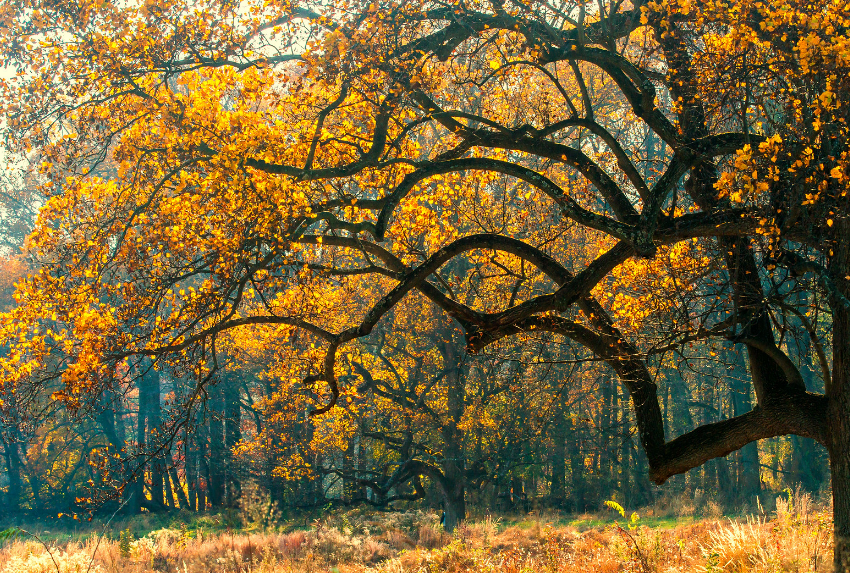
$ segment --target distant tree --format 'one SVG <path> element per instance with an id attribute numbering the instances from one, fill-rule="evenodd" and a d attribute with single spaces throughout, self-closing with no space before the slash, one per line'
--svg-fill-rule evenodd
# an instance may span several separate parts
<path id="1" fill-rule="evenodd" d="M 101 395 L 116 364 L 153 358 L 158 368 L 190 371 L 201 391 L 215 374 L 219 338 L 224 331 L 261 323 L 307 330 L 315 347 L 303 354 L 307 380 L 326 400 L 313 414 L 324 415 L 338 402 L 347 346 L 368 335 L 400 300 L 416 289 L 455 320 L 473 353 L 508 337 L 550 332 L 582 344 L 613 369 L 629 393 L 650 476 L 658 483 L 762 438 L 790 434 L 816 439 L 830 451 L 837 570 L 850 571 L 850 223 L 848 215 L 848 37 L 844 4 L 828 2 L 690 3 L 353 2 L 336 5 L 280 2 L 62 3 L 0 2 L 10 41 L 3 48 L 5 61 L 19 73 L 2 85 L 7 141 L 17 152 L 37 151 L 45 190 L 54 189 L 31 241 L 30 254 L 42 267 L 20 286 L 20 305 L 5 315 L 4 389 L 61 380 L 53 398 L 80 413 Z M 674 301 L 666 327 L 667 346 L 722 339 L 745 347 L 756 403 L 753 409 L 667 439 L 650 358 L 658 337 L 636 302 Z M 814 393 L 780 339 L 774 312 L 784 304 L 806 317 L 806 306 L 788 297 L 796 289 L 827 303 L 832 345 L 824 394 Z M 515 291 L 516 280 L 487 258 L 492 252 L 526 268 L 531 280 Z M 694 316 L 674 295 L 684 287 L 704 303 Z M 723 262 L 714 273 L 698 273 L 713 254 Z M 459 283 L 481 292 L 473 301 L 457 295 Z M 108 178 L 94 176 L 107 160 L 116 166 Z M 461 273 L 446 263 L 471 260 Z"/>

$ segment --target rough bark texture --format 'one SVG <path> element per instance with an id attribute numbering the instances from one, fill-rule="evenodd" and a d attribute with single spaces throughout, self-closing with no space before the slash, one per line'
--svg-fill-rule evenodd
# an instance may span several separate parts
<path id="1" fill-rule="evenodd" d="M 829 439 L 826 445 L 829 451 L 833 499 L 834 533 L 834 565 L 836 573 L 850 572 L 850 310 L 839 301 L 833 300 L 833 375 L 828 394 L 829 403 L 826 415 Z M 850 272 L 850 244 L 845 240 L 835 245 L 835 255 L 829 267 L 845 298 L 850 291 L 850 286 L 845 278 Z M 843 220 L 839 222 L 841 237 L 850 238 L 850 222 Z"/>
<path id="2" fill-rule="evenodd" d="M 446 420 L 441 430 L 444 446 L 443 472 L 444 480 L 442 485 L 445 513 L 444 528 L 451 533 L 458 524 L 466 518 L 465 496 L 466 480 L 465 456 L 463 450 L 463 431 L 458 427 L 462 417 L 464 408 L 464 381 L 460 366 L 460 359 L 455 342 L 451 339 L 451 334 L 446 328 L 445 337 L 440 346 L 445 368 L 449 370 L 446 378 L 448 387 Z"/>

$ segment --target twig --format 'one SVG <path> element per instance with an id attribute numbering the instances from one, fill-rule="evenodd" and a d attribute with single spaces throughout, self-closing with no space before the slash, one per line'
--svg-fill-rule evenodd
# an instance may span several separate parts
<path id="1" fill-rule="evenodd" d="M 98 538 L 98 540 L 92 553 L 89 564 L 87 568 L 86 573 L 90 573 L 91 568 L 97 551 L 107 528 L 117 513 L 128 503 L 132 496 L 127 496 L 125 500 L 121 503 L 114 513 L 110 517 L 104 525 L 101 534 Z"/>
<path id="2" fill-rule="evenodd" d="M 50 557 L 55 567 L 57 573 L 61 573 L 59 566 L 52 553 L 48 545 L 36 534 L 28 531 L 18 527 L 18 531 L 24 534 L 35 538 L 38 542 L 42 544 Z"/>

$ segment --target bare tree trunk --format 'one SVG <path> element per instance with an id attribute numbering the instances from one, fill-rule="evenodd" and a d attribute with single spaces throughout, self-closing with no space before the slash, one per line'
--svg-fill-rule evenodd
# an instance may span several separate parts
<path id="1" fill-rule="evenodd" d="M 226 478 L 225 482 L 226 490 L 226 503 L 228 507 L 235 507 L 241 495 L 241 486 L 238 474 L 237 463 L 232 452 L 241 439 L 241 421 L 240 380 L 231 373 L 225 399 L 225 432 Z"/>
<path id="2" fill-rule="evenodd" d="M 185 472 L 188 492 L 187 507 L 191 510 L 198 511 L 198 493 L 197 470 L 197 463 L 194 449 L 188 428 L 184 431 L 184 442 Z"/>
<path id="3" fill-rule="evenodd" d="M 466 517 L 465 494 L 465 486 L 462 473 L 463 469 L 460 465 L 452 461 L 444 463 L 444 468 L 446 485 L 443 489 L 444 505 L 445 516 L 443 525 L 446 532 L 453 532 L 456 528 Z M 447 454 L 457 451 L 447 450 Z"/>
<path id="4" fill-rule="evenodd" d="M 196 462 L 198 470 L 198 511 L 205 511 L 210 500 L 210 492 L 211 486 L 210 469 L 208 461 L 209 451 L 209 429 L 207 425 L 199 425 L 196 442 L 197 447 L 196 452 Z"/>
<path id="5" fill-rule="evenodd" d="M 137 450 L 139 458 L 130 462 L 134 468 L 135 473 L 131 486 L 132 498 L 127 507 L 128 514 L 137 514 L 141 512 L 142 502 L 144 498 L 144 485 L 146 465 L 144 459 L 146 448 L 146 408 L 149 400 L 147 396 L 148 388 L 145 382 L 145 376 L 140 373 L 138 380 L 138 410 L 136 422 L 136 436 Z"/>
<path id="6" fill-rule="evenodd" d="M 4 512 L 13 515 L 17 513 L 20 509 L 20 503 L 22 488 L 21 469 L 16 449 L 18 447 L 16 443 L 3 438 L 4 452 L 4 458 L 6 462 L 7 472 L 9 479 L 9 486 L 4 501 Z"/>
<path id="7" fill-rule="evenodd" d="M 362 438 L 358 430 L 358 432 L 355 436 L 356 447 L 355 450 L 355 468 L 358 474 L 364 469 L 364 465 L 365 450 Z M 367 490 L 363 484 L 357 487 L 357 499 L 366 499 Z"/>
<path id="8" fill-rule="evenodd" d="M 212 507 L 220 507 L 223 502 L 224 484 L 225 478 L 224 457 L 225 443 L 223 417 L 225 409 L 224 404 L 224 393 L 223 380 L 209 387 L 209 395 L 210 417 L 208 425 L 209 443 L 209 459 L 207 464 L 208 470 L 209 502 Z"/>
<path id="9" fill-rule="evenodd" d="M 624 386 L 621 390 L 623 394 L 620 407 L 621 419 L 621 484 L 620 488 L 622 493 L 624 506 L 629 506 L 634 498 L 630 472 L 630 462 L 632 445 L 631 428 L 629 417 L 629 407 L 628 398 Z"/>
<path id="10" fill-rule="evenodd" d="M 835 571 L 841 573 L 850 572 L 850 415 L 850 378 L 847 373 L 836 374 L 835 379 L 844 388 L 834 388 L 830 399 L 829 426 L 831 434 L 830 455 L 830 465 L 833 495 L 834 537 L 834 563 Z M 850 358 L 850 353 L 846 353 L 846 357 L 840 367 L 845 370 L 848 366 L 846 358 Z M 844 326 L 841 335 L 850 336 L 850 329 Z M 838 328 L 836 328 L 836 339 L 838 335 Z"/>
<path id="11" fill-rule="evenodd" d="M 615 418 L 612 414 L 613 407 L 612 403 L 614 391 L 614 380 L 603 379 L 601 383 L 602 388 L 602 410 L 600 440 L 600 465 L 599 469 L 600 483 L 599 485 L 600 493 L 605 500 L 610 500 L 613 492 L 611 486 L 613 479 L 613 462 L 614 453 L 610 446 L 610 440 L 613 435 L 612 429 L 613 425 L 612 422 Z"/>
<path id="12" fill-rule="evenodd" d="M 176 504 L 173 490 L 170 481 L 170 472 L 164 472 L 163 475 L 163 482 L 165 494 L 165 503 L 169 509 L 176 509 Z"/>
<path id="13" fill-rule="evenodd" d="M 162 438 L 157 433 L 161 420 L 161 409 L 160 386 L 161 382 L 159 372 L 151 368 L 144 377 L 148 387 L 147 396 L 148 403 L 146 409 L 149 447 L 153 450 L 160 450 Z M 165 470 L 164 451 L 156 451 L 152 456 L 150 465 L 152 501 L 154 505 L 161 506 L 165 505 L 163 496 L 165 483 L 164 476 Z"/>
<path id="14" fill-rule="evenodd" d="M 190 504 L 182 485 L 175 465 L 172 465 L 169 469 L 169 473 L 173 489 L 176 494 L 180 509 L 195 509 Z"/>
<path id="15" fill-rule="evenodd" d="M 583 512 L 586 508 L 586 488 L 583 445 L 584 445 L 584 433 L 577 416 L 571 417 L 571 436 L 569 452 L 571 476 L 571 496 L 573 509 L 576 513 Z"/>
<path id="16" fill-rule="evenodd" d="M 443 472 L 445 477 L 445 484 L 443 488 L 445 516 L 444 527 L 446 531 L 453 532 L 457 525 L 466 518 L 465 494 L 466 478 L 465 457 L 463 449 L 463 431 L 459 426 L 463 415 L 465 394 L 465 382 L 460 363 L 457 347 L 450 332 L 446 329 L 444 339 L 440 345 L 445 369 L 450 370 L 446 376 L 447 386 L 447 411 L 446 420 L 441 430 L 444 446 Z"/>
<path id="17" fill-rule="evenodd" d="M 343 456 L 342 464 L 343 474 L 343 501 L 347 503 L 351 503 L 355 497 L 356 482 L 354 476 L 355 464 L 354 460 L 355 452 L 355 445 L 353 437 L 349 442 Z"/>
<path id="18" fill-rule="evenodd" d="M 562 507 L 564 503 L 566 488 L 566 428 L 567 422 L 565 410 L 565 406 L 562 399 L 562 403 L 558 405 L 555 422 L 552 434 L 553 445 L 550 459 L 552 468 L 551 475 L 550 498 L 550 504 L 554 507 Z"/>
<path id="19" fill-rule="evenodd" d="M 834 568 L 837 573 L 850 573 L 850 309 L 834 296 L 831 302 L 833 313 L 833 361 L 832 380 L 827 392 L 828 401 L 827 414 L 828 442 L 833 498 L 834 540 Z M 845 301 L 850 291 L 846 277 L 850 272 L 850 244 L 845 240 L 835 246 L 835 255 L 830 264 L 830 271 L 833 279 L 841 288 Z M 841 237 L 850 238 L 850 221 L 839 219 Z"/>

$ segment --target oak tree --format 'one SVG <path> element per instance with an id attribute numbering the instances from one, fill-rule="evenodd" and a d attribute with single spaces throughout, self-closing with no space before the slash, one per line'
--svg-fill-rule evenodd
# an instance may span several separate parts
<path id="1" fill-rule="evenodd" d="M 303 358 L 308 385 L 325 384 L 327 401 L 313 413 L 322 416 L 336 404 L 348 346 L 369 335 L 382 318 L 415 289 L 456 321 L 473 353 L 511 337 L 548 332 L 579 342 L 610 366 L 629 393 L 650 476 L 658 483 L 761 438 L 791 434 L 819 440 L 831 453 L 837 570 L 850 570 L 850 302 L 850 222 L 847 211 L 848 12 L 842 2 L 781 0 L 622 2 L 344 2 L 338 3 L 150 1 L 117 5 L 91 0 L 64 2 L 0 2 L 7 37 L 3 58 L 17 75 L 3 84 L 6 141 L 18 153 L 38 153 L 45 204 L 29 247 L 40 268 L 19 285 L 18 306 L 4 316 L 4 390 L 59 379 L 53 399 L 81 412 L 112 383 L 115 364 L 154 358 L 158 368 L 192 372 L 201 388 L 214 372 L 222 333 L 253 325 L 304 330 L 316 341 Z M 708 253 L 716 253 L 722 265 L 714 275 L 691 272 L 688 286 L 711 312 L 681 313 L 668 326 L 668 345 L 719 339 L 744 347 L 757 402 L 752 410 L 671 438 L 665 435 L 642 314 L 630 312 L 668 291 L 679 270 L 693 268 Z M 805 313 L 786 296 L 794 290 L 828 302 L 833 338 L 825 394 L 814 393 L 778 339 L 772 312 L 781 305 Z M 510 274 L 449 275 L 450 261 L 480 257 L 498 252 L 512 269 L 526 264 L 531 280 L 518 288 Z M 456 284 L 476 282 L 482 297 L 460 297 Z"/>

